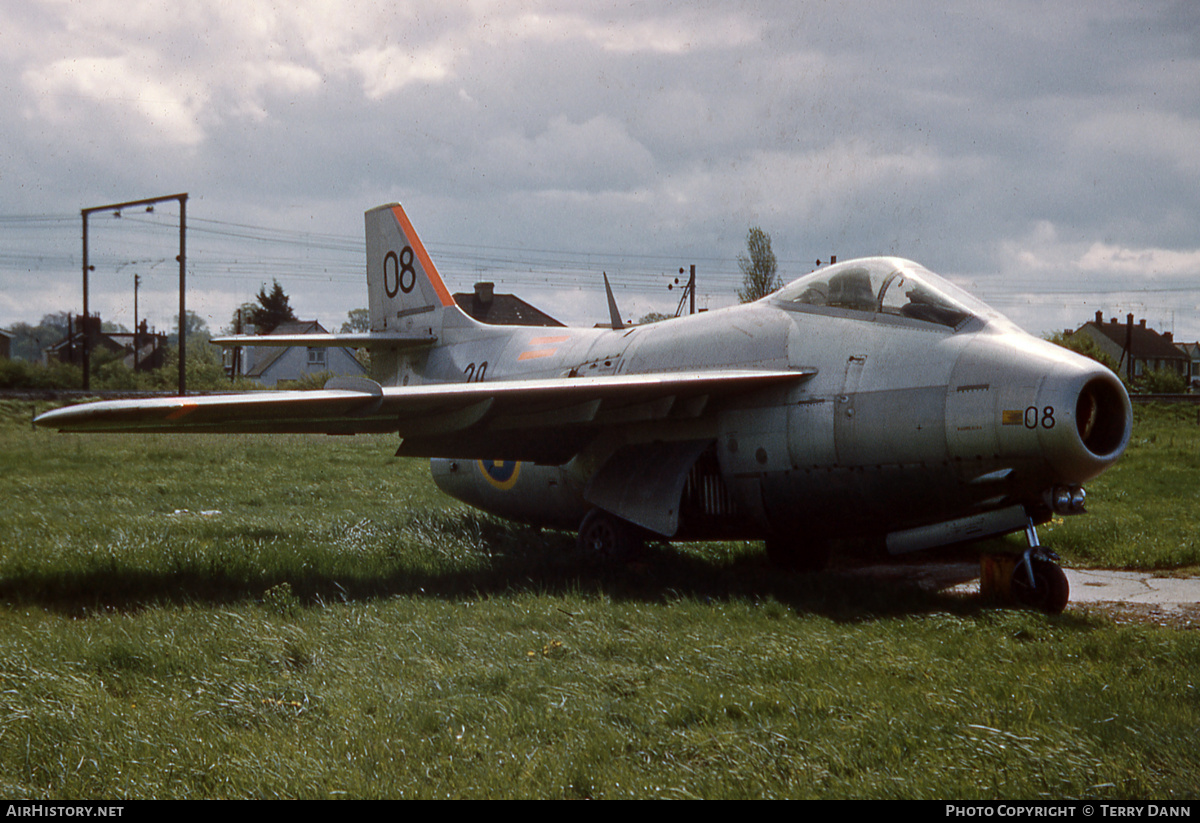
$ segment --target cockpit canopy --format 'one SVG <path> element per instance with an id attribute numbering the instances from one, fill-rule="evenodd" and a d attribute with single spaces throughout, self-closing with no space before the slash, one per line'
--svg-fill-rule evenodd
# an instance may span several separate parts
<path id="1" fill-rule="evenodd" d="M 849 311 L 935 324 L 957 330 L 974 318 L 990 320 L 1000 316 L 985 304 L 918 264 L 901 258 L 880 257 L 853 260 L 828 267 L 796 280 L 768 298 L 787 310 L 834 314 Z"/>

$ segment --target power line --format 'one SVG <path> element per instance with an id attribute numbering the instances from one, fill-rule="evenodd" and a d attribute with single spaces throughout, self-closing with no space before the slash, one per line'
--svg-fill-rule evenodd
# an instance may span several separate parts
<path id="1" fill-rule="evenodd" d="M 681 263 L 696 261 L 710 295 L 731 292 L 741 285 L 742 275 L 735 258 L 689 256 L 685 262 L 680 255 L 586 251 L 526 246 L 496 246 L 457 242 L 429 242 L 431 253 L 446 278 L 458 285 L 492 277 L 511 287 L 599 290 L 601 271 L 607 271 L 614 288 L 647 291 L 663 288 Z M 249 284 L 278 279 L 312 282 L 361 282 L 365 275 L 365 251 L 361 237 L 190 217 L 189 232 L 195 239 L 205 237 L 249 245 L 247 254 L 236 254 L 229 243 L 206 246 L 192 239 L 188 275 L 201 280 L 230 280 Z M 1124 297 L 1128 303 L 1143 295 L 1200 293 L 1200 285 L 1093 288 L 1037 288 L 1035 283 L 1008 279 L 1004 291 L 988 298 L 989 284 L 981 284 L 973 290 L 993 306 L 1036 305 L 1047 308 L 1076 308 L 1076 300 L 1045 301 L 1049 297 Z M 124 214 L 120 220 L 98 221 L 94 227 L 108 245 L 105 225 L 121 227 L 121 254 L 98 249 L 93 256 L 99 274 L 129 263 L 131 253 L 163 248 L 160 242 L 176 231 L 175 217 L 166 210 L 161 214 Z M 29 247 L 29 243 L 6 242 L 0 245 L 0 271 L 48 274 L 60 271 L 69 278 L 80 265 L 74 253 Z M 64 248 L 74 248 L 78 215 L 0 214 L 0 232 L 41 235 L 51 231 L 71 232 L 71 240 L 56 244 Z M 800 276 L 812 269 L 809 261 L 782 260 L 781 267 Z M 147 256 L 134 261 L 143 264 L 154 262 Z M 1160 307 L 1188 311 L 1187 306 Z"/>

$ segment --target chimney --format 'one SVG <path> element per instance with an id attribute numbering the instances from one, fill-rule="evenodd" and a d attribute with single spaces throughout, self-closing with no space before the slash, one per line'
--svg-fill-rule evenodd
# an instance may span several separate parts
<path id="1" fill-rule="evenodd" d="M 1172 332 L 1162 332 L 1162 337 L 1169 343 L 1173 343 L 1173 336 Z"/>
<path id="2" fill-rule="evenodd" d="M 1140 319 L 1139 324 L 1140 328 L 1145 329 L 1146 327 L 1146 320 L 1147 319 L 1144 318 Z"/>
<path id="3" fill-rule="evenodd" d="M 482 305 L 490 305 L 493 300 L 494 294 L 494 282 L 476 282 L 474 285 L 475 299 Z"/>
<path id="4" fill-rule="evenodd" d="M 1103 323 L 1103 316 L 1101 310 L 1097 310 L 1095 314 L 1095 321 L 1098 325 Z"/>

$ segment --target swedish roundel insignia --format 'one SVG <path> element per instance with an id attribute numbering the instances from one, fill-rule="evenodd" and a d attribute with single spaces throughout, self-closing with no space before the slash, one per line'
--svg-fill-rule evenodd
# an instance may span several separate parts
<path id="1" fill-rule="evenodd" d="M 501 490 L 509 490 L 516 484 L 520 471 L 520 461 L 506 461 L 478 460 L 477 464 L 481 472 L 490 484 Z"/>

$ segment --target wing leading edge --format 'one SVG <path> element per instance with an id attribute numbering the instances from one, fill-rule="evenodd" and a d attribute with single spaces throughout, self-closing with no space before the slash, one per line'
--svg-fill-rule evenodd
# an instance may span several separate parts
<path id="1" fill-rule="evenodd" d="M 367 379 L 332 380 L 324 390 L 244 393 L 240 394 L 106 401 L 63 408 L 39 415 L 37 425 L 67 432 L 317 433 L 336 434 L 397 432 L 403 439 L 400 455 L 532 460 L 558 463 L 569 459 L 598 428 L 672 418 L 698 417 L 712 400 L 807 379 L 817 372 L 813 369 L 788 370 L 736 370 L 446 384 L 386 388 Z"/>

